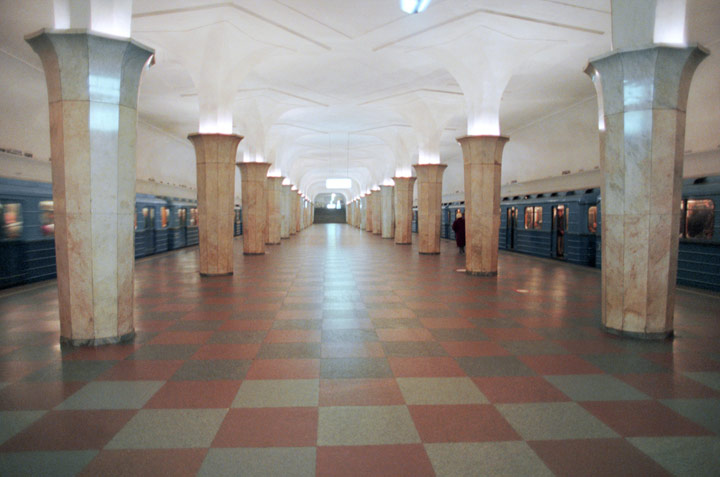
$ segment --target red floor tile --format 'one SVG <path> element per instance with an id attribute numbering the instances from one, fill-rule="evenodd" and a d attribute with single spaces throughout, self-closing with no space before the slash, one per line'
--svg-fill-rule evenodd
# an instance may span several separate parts
<path id="1" fill-rule="evenodd" d="M 415 318 L 416 314 L 412 310 L 408 308 L 382 308 L 378 309 L 369 309 L 368 312 L 369 318 Z"/>
<path id="2" fill-rule="evenodd" d="M 376 333 L 381 341 L 389 342 L 402 341 L 433 341 L 434 339 L 431 333 L 427 329 L 421 328 L 409 328 L 407 329 L 376 329 Z"/>
<path id="3" fill-rule="evenodd" d="M 350 358 L 354 357 L 361 358 L 384 357 L 385 353 L 380 342 L 364 342 L 362 343 L 323 343 L 321 347 L 321 354 L 322 358 Z"/>
<path id="4" fill-rule="evenodd" d="M 498 341 L 530 341 L 543 340 L 544 337 L 530 329 L 524 328 L 482 328 L 482 332 L 492 339 Z"/>
<path id="5" fill-rule="evenodd" d="M 413 301 L 409 300 L 405 301 L 405 305 L 409 308 L 413 310 L 448 310 L 449 308 L 447 304 L 442 301 Z"/>
<path id="6" fill-rule="evenodd" d="M 426 443 L 453 442 L 474 442 L 520 440 L 520 436 L 516 433 L 510 425 L 492 405 L 428 405 L 420 406 L 412 405 L 408 408 L 422 441 Z"/>
<path id="7" fill-rule="evenodd" d="M 51 409 L 58 405 L 75 392 L 84 386 L 85 383 L 70 382 L 68 383 L 59 382 L 37 383 L 17 382 L 8 385 L 0 389 L 0 410 L 32 410 Z"/>
<path id="8" fill-rule="evenodd" d="M 204 344 L 215 333 L 212 331 L 167 331 L 159 334 L 148 343 L 152 344 Z"/>
<path id="9" fill-rule="evenodd" d="M 602 370 L 574 355 L 543 355 L 539 356 L 520 356 L 519 359 L 539 374 L 544 375 L 561 375 L 584 374 L 602 374 Z"/>
<path id="10" fill-rule="evenodd" d="M 230 409 L 213 442 L 212 447 L 300 447 L 315 446 L 317 442 L 318 408 L 298 407 L 291 408 L 270 408 Z"/>
<path id="11" fill-rule="evenodd" d="M 611 340 L 605 339 L 600 340 L 564 340 L 556 341 L 556 343 L 562 346 L 569 351 L 576 354 L 596 354 L 619 353 L 623 351 L 622 349 L 614 345 Z"/>
<path id="12" fill-rule="evenodd" d="M 204 360 L 227 359 L 254 359 L 260 350 L 262 345 L 259 343 L 250 343 L 248 344 L 208 344 L 201 347 L 192 357 L 192 359 Z"/>
<path id="13" fill-rule="evenodd" d="M 128 360 L 121 361 L 97 378 L 99 380 L 120 380 L 124 381 L 135 380 L 167 380 L 179 369 L 183 362 L 179 360 Z"/>
<path id="14" fill-rule="evenodd" d="M 195 304 L 188 304 L 168 303 L 164 303 L 151 308 L 151 312 L 175 312 L 179 313 L 183 312 L 187 313 L 195 309 L 198 306 Z"/>
<path id="15" fill-rule="evenodd" d="M 185 321 L 213 321 L 220 320 L 222 321 L 230 319 L 231 315 L 231 311 L 195 311 L 184 314 L 181 319 Z"/>
<path id="16" fill-rule="evenodd" d="M 136 331 L 145 331 L 150 332 L 159 331 L 163 331 L 165 330 L 174 324 L 174 321 L 168 320 L 149 320 L 139 319 L 136 325 Z"/>
<path id="17" fill-rule="evenodd" d="M 206 408 L 230 408 L 240 386 L 241 381 L 179 381 L 165 383 L 161 389 L 157 391 L 144 407 L 149 408 L 173 408 L 177 409 Z"/>
<path id="18" fill-rule="evenodd" d="M 83 477 L 106 476 L 121 477 L 160 476 L 187 477 L 196 476 L 209 449 L 173 449 L 167 450 L 153 449 L 151 450 L 103 450 L 95 458 L 78 476 Z"/>
<path id="19" fill-rule="evenodd" d="M 393 372 L 396 377 L 452 377 L 465 376 L 464 372 L 455 361 L 454 359 L 441 357 L 433 358 L 426 358 L 422 357 L 412 358 L 394 358 L 390 357 L 388 361 Z"/>
<path id="20" fill-rule="evenodd" d="M 581 403 L 582 406 L 622 436 L 627 437 L 691 436 L 710 435 L 711 432 L 694 423 L 658 402 L 654 401 L 616 401 L 608 402 L 602 401 Z"/>
<path id="21" fill-rule="evenodd" d="M 527 442 L 530 446 L 553 472 L 558 476 L 574 477 L 584 475 L 628 477 L 643 476 L 656 476 L 661 477 L 671 475 L 645 454 L 624 439 L 584 439 L 580 440 L 559 440 L 535 441 Z"/>
<path id="22" fill-rule="evenodd" d="M 273 325 L 273 320 L 228 320 L 221 325 L 218 330 L 221 331 L 240 331 L 263 330 L 270 330 Z"/>
<path id="23" fill-rule="evenodd" d="M 322 318 L 322 313 L 314 310 L 279 310 L 274 318 L 281 320 L 308 319 L 318 319 Z"/>
<path id="24" fill-rule="evenodd" d="M 508 351 L 497 343 L 490 341 L 481 341 L 475 342 L 463 341 L 461 342 L 440 342 L 441 346 L 453 357 L 468 357 L 491 356 L 506 356 L 511 354 Z"/>
<path id="25" fill-rule="evenodd" d="M 411 445 L 357 446 L 327 447 L 317 447 L 317 477 L 333 477 L 337 476 L 350 477 L 419 477 L 435 475 L 432 465 L 422 445 Z"/>
<path id="26" fill-rule="evenodd" d="M 247 301 L 247 298 L 243 296 L 231 296 L 227 297 L 209 297 L 203 300 L 203 304 L 218 304 L 237 305 L 241 305 Z"/>
<path id="27" fill-rule="evenodd" d="M 321 331 L 317 330 L 286 330 L 277 329 L 269 331 L 265 339 L 265 343 L 288 343 L 311 342 L 320 342 L 321 338 Z"/>
<path id="28" fill-rule="evenodd" d="M 420 318 L 419 320 L 426 329 L 458 329 L 473 328 L 475 327 L 469 320 L 462 318 Z"/>
<path id="29" fill-rule="evenodd" d="M 50 411 L 29 427 L 0 446 L 0 452 L 21 452 L 19 451 L 102 449 L 119 430 L 136 414 L 136 410 L 103 410 L 101 411 Z"/>
<path id="30" fill-rule="evenodd" d="M 245 379 L 310 379 L 319 378 L 320 363 L 318 359 L 269 359 L 265 360 L 255 360 L 248 371 Z"/>
<path id="31" fill-rule="evenodd" d="M 49 361 L 0 361 L 0 382 L 9 382 L 19 380 L 31 373 L 48 365 Z"/>
<path id="32" fill-rule="evenodd" d="M 395 379 L 324 379 L 320 381 L 319 406 L 351 406 L 374 405 L 404 405 L 404 399 Z"/>
<path id="33" fill-rule="evenodd" d="M 489 400 L 494 403 L 522 403 L 571 401 L 568 397 L 544 379 L 540 377 L 530 376 L 532 377 L 482 377 L 472 378 L 475 383 L 478 387 Z"/>
<path id="34" fill-rule="evenodd" d="M 657 374 L 638 374 L 618 375 L 616 377 L 631 385 L 655 399 L 702 398 L 716 398 L 720 397 L 720 392 L 714 390 L 682 375 L 671 373 L 659 373 Z"/>

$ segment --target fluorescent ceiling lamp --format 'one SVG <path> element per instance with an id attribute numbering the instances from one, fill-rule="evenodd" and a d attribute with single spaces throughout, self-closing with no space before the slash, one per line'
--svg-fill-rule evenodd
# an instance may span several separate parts
<path id="1" fill-rule="evenodd" d="M 401 8 L 405 13 L 412 14 L 419 13 L 425 10 L 428 6 L 431 0 L 400 0 Z"/>
<path id="2" fill-rule="evenodd" d="M 352 184 L 351 180 L 348 178 L 330 178 L 326 180 L 326 189 L 350 189 Z"/>

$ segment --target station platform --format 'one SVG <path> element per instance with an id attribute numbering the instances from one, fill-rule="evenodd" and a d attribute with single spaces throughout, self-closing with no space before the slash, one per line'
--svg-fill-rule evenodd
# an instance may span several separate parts
<path id="1" fill-rule="evenodd" d="M 523 475 L 716 475 L 720 466 L 720 296 L 683 288 L 677 292 L 674 339 L 648 342 L 615 337 L 600 331 L 600 270 L 501 251 L 498 278 L 473 277 L 457 271 L 465 265 L 453 242 L 443 241 L 440 256 L 418 255 L 416 244 L 404 246 L 343 224 L 313 225 L 260 256 L 243 256 L 241 236 L 235 239 L 235 275 L 208 279 L 198 275 L 196 247 L 140 259 L 135 266 L 135 315 L 137 335 L 133 343 L 95 348 L 60 348 L 56 283 L 46 282 L 0 292 L 0 475 L 279 475 L 326 476 Z"/>

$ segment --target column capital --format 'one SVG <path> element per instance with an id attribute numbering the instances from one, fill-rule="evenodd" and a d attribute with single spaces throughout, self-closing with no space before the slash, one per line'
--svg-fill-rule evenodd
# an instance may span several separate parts
<path id="1" fill-rule="evenodd" d="M 265 162 L 239 162 L 235 165 L 240 169 L 242 182 L 248 181 L 257 182 L 265 182 L 267 179 L 267 172 L 272 164 Z"/>
<path id="2" fill-rule="evenodd" d="M 675 109 L 686 112 L 688 93 L 692 77 L 696 68 L 709 53 L 707 49 L 697 45 L 678 47 L 663 45 L 655 45 L 645 48 L 614 51 L 604 55 L 590 59 L 585 71 L 595 82 L 600 102 L 605 116 L 631 111 L 657 109 Z"/>
<path id="3" fill-rule="evenodd" d="M 447 164 L 437 163 L 439 164 L 417 164 L 412 166 L 416 171 L 418 180 L 421 182 L 427 182 L 425 183 L 433 182 L 442 183 L 442 177 L 445 169 L 448 167 Z"/>
<path id="4" fill-rule="evenodd" d="M 504 146 L 509 140 L 507 136 L 479 135 L 477 136 L 466 136 L 455 139 L 461 146 L 463 153 L 463 159 L 465 164 L 482 164 L 491 165 L 493 164 L 500 165 L 502 160 L 502 153 Z"/>
<path id="5" fill-rule="evenodd" d="M 191 133 L 187 137 L 194 147 L 196 152 L 196 160 L 198 164 L 218 163 L 229 164 L 233 164 L 235 160 L 238 145 L 243 138 L 242 136 L 231 134 L 232 135 L 209 133 Z"/>
<path id="6" fill-rule="evenodd" d="M 379 186 L 381 191 L 389 190 L 390 189 L 394 189 L 395 186 L 393 185 L 381 185 Z"/>
<path id="7" fill-rule="evenodd" d="M 395 183 L 397 187 L 408 185 L 412 186 L 417 179 L 417 177 L 411 176 L 409 177 L 394 177 L 392 178 Z"/>
<path id="8" fill-rule="evenodd" d="M 274 188 L 278 188 L 282 185 L 282 181 L 285 179 L 281 177 L 269 176 L 268 176 L 266 180 L 269 185 Z"/>

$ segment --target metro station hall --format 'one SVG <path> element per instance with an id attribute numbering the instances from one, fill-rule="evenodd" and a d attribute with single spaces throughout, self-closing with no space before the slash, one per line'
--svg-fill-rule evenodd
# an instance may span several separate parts
<path id="1" fill-rule="evenodd" d="M 15 476 L 718 476 L 720 471 L 720 3 L 710 0 L 0 0 L 0 476 Z"/>

